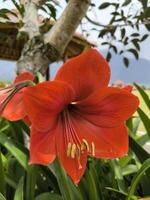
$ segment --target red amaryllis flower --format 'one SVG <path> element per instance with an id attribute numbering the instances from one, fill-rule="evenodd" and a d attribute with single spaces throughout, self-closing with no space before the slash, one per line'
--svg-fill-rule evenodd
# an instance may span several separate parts
<path id="1" fill-rule="evenodd" d="M 44 82 L 26 89 L 24 93 L 24 103 L 29 117 L 32 123 L 31 133 L 30 154 L 30 163 L 45 164 L 51 163 L 57 155 L 68 174 L 76 184 L 78 183 L 85 170 L 86 164 L 86 160 L 88 155 L 100 158 L 116 158 L 126 155 L 128 150 L 128 135 L 125 122 L 137 109 L 139 102 L 137 97 L 132 94 L 127 90 L 112 87 L 108 87 L 108 83 L 110 76 L 110 71 L 109 66 L 105 59 L 94 49 L 90 49 L 82 54 L 70 60 L 63 65 L 58 72 L 54 80 L 55 81 Z"/>
<path id="2" fill-rule="evenodd" d="M 13 84 L 7 87 L 0 90 L 0 117 L 3 117 L 11 121 L 15 121 L 23 118 L 27 115 L 26 114 L 23 102 L 23 92 L 28 84 L 27 80 L 32 81 L 33 81 L 35 77 L 30 73 L 26 72 L 25 72 L 16 77 L 16 78 Z"/>

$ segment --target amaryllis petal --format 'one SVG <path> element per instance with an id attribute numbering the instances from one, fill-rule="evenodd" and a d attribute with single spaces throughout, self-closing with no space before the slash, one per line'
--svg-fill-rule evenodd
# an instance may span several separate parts
<path id="1" fill-rule="evenodd" d="M 76 110 L 76 112 L 84 118 L 94 124 L 103 127 L 114 127 L 119 125 L 129 118 L 136 110 L 139 104 L 139 101 L 137 97 L 129 92 L 123 89 L 109 87 L 109 88 L 102 89 L 96 92 L 90 96 L 86 99 L 75 104 Z"/>
<path id="2" fill-rule="evenodd" d="M 81 156 L 79 161 L 75 158 L 67 157 L 67 155 L 65 151 L 61 149 L 60 155 L 59 153 L 58 153 L 62 166 L 63 166 L 67 173 L 71 178 L 75 184 L 78 184 L 85 171 L 86 167 L 87 159 L 87 154 L 85 153 Z M 59 143 L 61 146 L 61 148 L 64 148 L 65 146 L 59 142 Z"/>
<path id="3" fill-rule="evenodd" d="M 1 115 L 1 117 L 3 117 L 11 121 L 16 121 L 22 119 L 26 116 L 26 114 L 24 106 L 22 96 L 23 98 L 23 90 L 24 90 L 23 88 L 21 92 L 20 90 L 16 95 L 15 94 L 12 98 L 7 104 L 3 111 Z"/>
<path id="4" fill-rule="evenodd" d="M 30 128 L 31 125 L 31 121 L 30 121 L 28 116 L 25 116 L 23 120 Z"/>
<path id="5" fill-rule="evenodd" d="M 93 49 L 90 49 L 78 56 L 66 62 L 60 69 L 57 74 L 54 80 L 58 80 L 65 81 L 72 86 L 75 91 L 76 95 L 76 97 L 75 101 L 81 100 L 82 99 L 86 97 L 94 91 L 100 88 L 105 87 L 107 86 L 110 78 L 110 70 L 109 65 L 105 59 L 103 57 L 97 50 Z"/>
<path id="6" fill-rule="evenodd" d="M 26 72 L 25 72 L 16 77 L 14 84 L 13 84 L 1 90 L 0 91 L 0 116 L 5 118 L 11 121 L 14 121 L 22 119 L 26 116 L 25 108 L 23 102 L 23 92 L 24 92 L 26 88 L 20 89 L 17 92 L 16 89 L 18 87 L 22 86 L 20 82 L 25 81 L 31 80 L 31 82 L 35 78 L 33 74 Z M 19 86 L 19 82 L 20 84 L 20 86 Z"/>
<path id="7" fill-rule="evenodd" d="M 10 88 L 4 89 L 6 88 L 2 88 L 1 90 L 0 88 L 0 104 L 4 103 L 3 102 L 7 97 L 10 93 Z"/>
<path id="8" fill-rule="evenodd" d="M 28 72 L 25 72 L 17 76 L 14 82 L 15 83 L 17 83 L 23 81 L 29 80 L 33 81 L 35 78 L 35 77 L 32 73 Z"/>
<path id="9" fill-rule="evenodd" d="M 55 158 L 56 154 L 54 153 L 56 152 L 55 147 L 55 130 L 54 132 L 53 128 L 48 132 L 41 132 L 36 129 L 37 128 L 32 127 L 31 129 L 30 146 L 30 164 L 48 164 L 52 162 Z"/>
<path id="10" fill-rule="evenodd" d="M 72 115 L 72 119 L 74 126 L 74 127 L 81 141 L 86 141 L 86 147 L 88 150 L 88 154 L 99 158 L 115 158 L 127 155 L 128 147 L 128 134 L 127 129 L 123 123 L 120 125 L 116 127 L 110 128 L 105 128 L 97 126 L 93 124 L 81 117 L 75 114 Z"/>
<path id="11" fill-rule="evenodd" d="M 129 85 L 126 86 L 121 89 L 123 89 L 129 92 L 132 92 L 133 88 L 133 86 Z"/>
<path id="12" fill-rule="evenodd" d="M 61 81 L 50 81 L 48 82 L 44 82 L 39 84 L 35 86 L 28 87 L 24 93 L 24 102 L 26 109 L 28 115 L 33 125 L 35 124 L 39 130 L 44 131 L 48 131 L 49 129 L 49 125 L 51 122 L 53 116 L 62 111 L 64 107 L 74 99 L 74 92 L 72 88 L 66 83 Z"/>
<path id="13" fill-rule="evenodd" d="M 57 154 L 60 160 L 60 161 L 67 173 L 72 179 L 75 184 L 78 184 L 85 171 L 86 167 L 87 156 L 87 152 L 86 151 L 81 155 L 83 156 L 78 155 L 74 152 L 71 153 L 74 154 L 74 158 L 68 155 L 68 147 L 69 141 L 67 137 L 68 132 L 67 134 L 65 131 L 67 131 L 64 123 L 60 122 L 59 123 L 59 132 L 57 132 L 56 138 L 59 138 L 56 143 L 57 149 Z"/>

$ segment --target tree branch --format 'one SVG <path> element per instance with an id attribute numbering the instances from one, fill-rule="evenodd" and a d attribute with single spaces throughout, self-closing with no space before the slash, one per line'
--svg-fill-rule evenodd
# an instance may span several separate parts
<path id="1" fill-rule="evenodd" d="M 86 14 L 88 8 L 90 4 L 91 0 L 69 0 L 69 2 L 61 17 L 60 18 L 48 33 L 46 33 L 44 37 L 44 41 L 45 43 L 49 43 L 56 48 L 60 55 L 62 55 L 67 45 L 71 39 L 75 31 L 81 20 Z"/>
<path id="2" fill-rule="evenodd" d="M 44 0 L 24 0 L 24 3 L 25 13 L 23 21 L 24 23 L 24 27 L 19 30 L 22 31 L 26 32 L 29 36 L 30 39 L 40 34 L 39 30 L 38 15 L 38 6 L 39 6 L 44 3 Z"/>
<path id="3" fill-rule="evenodd" d="M 70 0 L 67 6 L 59 20 L 55 23 L 51 30 L 43 36 L 39 34 L 39 29 L 37 23 L 37 3 L 42 1 L 36 0 L 24 0 L 27 1 L 25 18 L 26 16 L 26 32 L 30 35 L 30 40 L 26 43 L 24 48 L 21 54 L 21 56 L 17 63 L 17 73 L 21 73 L 24 71 L 30 71 L 34 73 L 40 71 L 44 75 L 49 65 L 49 64 L 59 59 L 62 55 L 67 45 L 71 39 L 75 31 L 81 20 L 86 14 L 88 8 L 90 4 L 91 0 Z M 29 4 L 32 5 L 32 10 Z"/>
<path id="4" fill-rule="evenodd" d="M 150 21 L 148 20 L 142 21 L 144 22 L 139 22 L 131 23 L 127 22 L 122 24 L 118 24 L 112 25 L 114 24 L 109 24 L 105 25 L 97 21 L 95 21 L 88 16 L 86 15 L 85 17 L 88 21 L 94 25 L 108 29 L 106 28 L 111 29 L 113 29 L 117 27 L 122 27 L 131 26 L 135 25 L 133 26 L 138 25 L 146 25 L 150 24 Z"/>

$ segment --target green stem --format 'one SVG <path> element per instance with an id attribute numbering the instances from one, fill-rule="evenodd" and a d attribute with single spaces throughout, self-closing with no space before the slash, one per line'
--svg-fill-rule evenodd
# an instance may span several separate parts
<path id="1" fill-rule="evenodd" d="M 34 200 L 35 191 L 36 179 L 37 172 L 38 168 L 37 170 L 38 167 L 34 165 L 30 165 L 32 166 L 29 166 L 27 172 L 26 187 L 26 200 Z"/>
<path id="2" fill-rule="evenodd" d="M 54 165 L 55 169 L 58 182 L 61 194 L 62 194 L 63 200 L 71 200 L 71 196 L 69 190 L 68 184 L 67 182 L 67 178 L 63 168 L 61 166 L 60 162 L 58 158 L 57 157 L 54 163 Z"/>

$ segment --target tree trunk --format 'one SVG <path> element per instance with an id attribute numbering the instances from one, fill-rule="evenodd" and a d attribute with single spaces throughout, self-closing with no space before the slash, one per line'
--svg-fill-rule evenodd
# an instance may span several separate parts
<path id="1" fill-rule="evenodd" d="M 36 74 L 39 70 L 44 75 L 49 65 L 49 64 L 53 62 L 58 60 L 63 54 L 65 49 L 72 37 L 75 31 L 81 20 L 86 14 L 88 8 L 90 4 L 91 0 L 70 0 L 62 15 L 58 21 L 54 25 L 51 30 L 44 35 L 40 35 L 39 29 L 37 25 L 37 14 L 39 2 L 42 2 L 38 0 L 28 0 L 25 5 L 25 17 L 24 21 L 25 23 L 24 30 L 29 36 L 29 40 L 25 45 L 20 58 L 17 63 L 17 74 L 21 73 L 25 71 L 29 71 Z M 29 10 L 31 5 L 31 9 L 33 10 Z M 29 13 L 32 11 L 32 14 Z M 33 17 L 31 21 L 32 15 Z"/>

